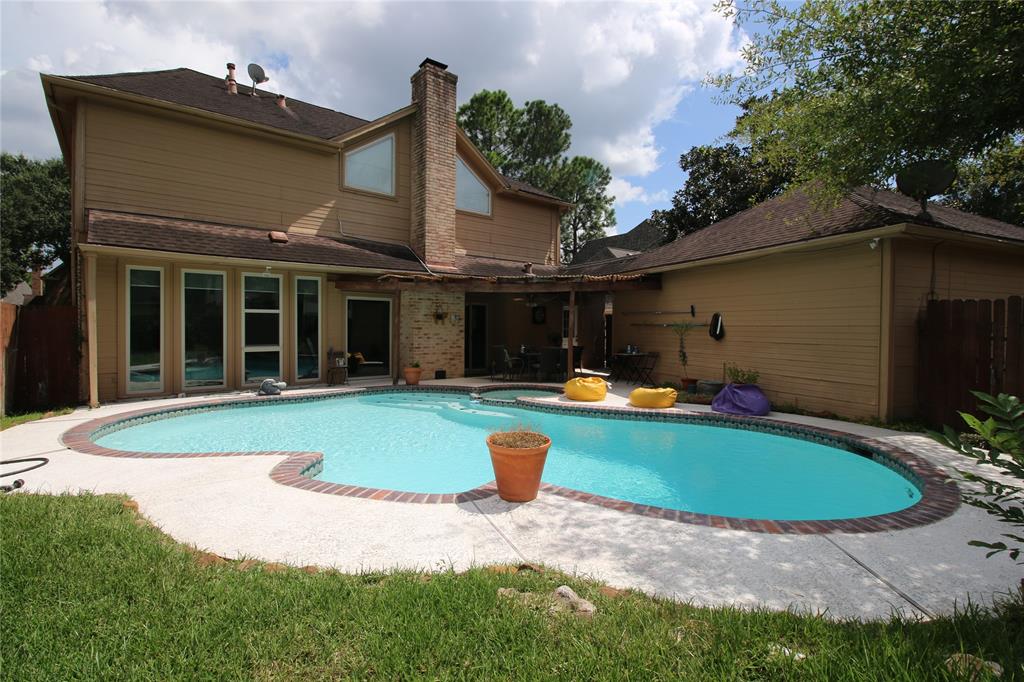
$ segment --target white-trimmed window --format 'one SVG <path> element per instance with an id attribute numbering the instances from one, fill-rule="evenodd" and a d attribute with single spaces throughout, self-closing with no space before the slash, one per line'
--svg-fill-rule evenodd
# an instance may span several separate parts
<path id="1" fill-rule="evenodd" d="M 225 301 L 226 274 L 222 271 L 182 270 L 181 312 L 183 384 L 185 388 L 208 387 L 223 387 L 226 382 L 226 339 L 227 335 Z"/>
<path id="2" fill-rule="evenodd" d="M 395 134 L 390 134 L 345 153 L 344 158 L 344 183 L 346 187 L 359 189 L 392 196 L 394 195 L 395 175 Z"/>
<path id="3" fill-rule="evenodd" d="M 163 390 L 163 269 L 158 267 L 129 266 L 127 270 L 126 303 L 126 362 L 127 376 L 126 387 L 128 392 L 159 392 Z"/>
<path id="4" fill-rule="evenodd" d="M 456 157 L 456 209 L 487 215 L 491 215 L 491 194 L 488 188 L 460 157 Z"/>
<path id="5" fill-rule="evenodd" d="M 320 291 L 321 281 L 319 277 L 296 276 L 294 285 L 295 335 L 295 380 L 309 380 L 318 379 L 320 375 L 320 340 L 321 334 Z"/>
<path id="6" fill-rule="evenodd" d="M 281 379 L 281 293 L 282 275 L 264 274 L 243 274 L 242 311 L 243 383 L 255 383 L 267 378 Z"/>

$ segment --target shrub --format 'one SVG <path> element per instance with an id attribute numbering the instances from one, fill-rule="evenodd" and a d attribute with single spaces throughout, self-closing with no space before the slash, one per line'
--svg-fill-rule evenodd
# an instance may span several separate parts
<path id="1" fill-rule="evenodd" d="M 730 364 L 726 366 L 726 375 L 731 383 L 740 384 L 757 384 L 760 376 L 756 370 L 751 370 L 743 369 L 734 364 Z"/>
<path id="2" fill-rule="evenodd" d="M 1024 482 L 1024 407 L 1019 398 L 1006 394 L 994 396 L 978 391 L 971 391 L 979 401 L 979 408 L 989 417 L 984 420 L 963 412 L 959 413 L 972 432 L 961 435 L 948 425 L 944 427 L 944 433 L 929 431 L 930 436 L 955 450 L 984 464 L 994 467 L 1007 477 Z M 1016 528 L 1024 528 L 1024 486 L 994 480 L 982 475 L 957 469 L 963 480 L 982 486 L 984 492 L 964 492 L 963 497 L 965 503 L 980 508 Z M 1024 537 L 1014 533 L 1003 533 L 1002 537 L 1020 545 L 1012 546 L 1003 541 L 989 542 L 973 540 L 968 544 L 989 549 L 987 557 L 1006 551 L 1012 560 L 1017 560 L 1024 548 Z"/>

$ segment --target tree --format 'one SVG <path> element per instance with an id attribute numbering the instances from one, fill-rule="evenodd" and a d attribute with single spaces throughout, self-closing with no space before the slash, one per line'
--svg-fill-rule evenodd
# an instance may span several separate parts
<path id="1" fill-rule="evenodd" d="M 0 157 L 0 281 L 0 289 L 6 292 L 27 279 L 34 268 L 46 268 L 58 260 L 67 261 L 70 253 L 70 184 L 65 165 L 61 159 L 31 160 L 22 155 L 3 153 Z"/>
<path id="2" fill-rule="evenodd" d="M 527 101 L 520 109 L 516 107 L 506 92 L 481 90 L 457 111 L 458 122 L 469 138 L 484 154 L 495 168 L 504 175 L 529 184 L 575 204 L 562 220 L 561 241 L 563 260 L 570 260 L 586 241 L 604 235 L 604 230 L 615 222 L 613 199 L 606 193 L 611 177 L 609 169 L 594 159 L 580 156 L 568 157 L 567 153 L 571 144 L 571 119 L 561 107 L 538 100 Z"/>
<path id="3" fill-rule="evenodd" d="M 1016 140 L 1008 139 L 1002 144 L 996 146 L 981 157 L 971 159 L 961 164 L 956 181 L 943 202 L 959 209 L 1018 225 L 1024 225 L 1024 144 Z"/>
<path id="4" fill-rule="evenodd" d="M 574 204 L 574 208 L 567 212 L 562 220 L 560 234 L 561 240 L 562 262 L 571 262 L 583 244 L 593 239 L 605 236 L 605 227 L 616 223 L 613 205 L 614 197 L 607 195 L 606 190 L 612 175 L 607 167 L 590 157 L 576 156 L 567 161 L 560 162 L 552 176 L 554 185 L 550 192 Z"/>
<path id="5" fill-rule="evenodd" d="M 815 186 L 832 195 L 861 184 L 884 184 L 909 161 L 938 157 L 960 164 L 983 156 L 1024 130 L 1024 3 L 1019 0 L 918 0 L 910 3 L 905 0 L 812 0 L 796 6 L 777 0 L 749 0 L 742 10 L 726 0 L 718 9 L 740 22 L 754 21 L 766 26 L 742 49 L 747 66 L 742 74 L 715 77 L 709 81 L 721 88 L 727 100 L 742 105 L 757 97 L 748 114 L 737 122 L 736 134 L 753 144 L 754 158 L 775 168 L 793 162 L 795 182 L 816 181 Z"/>
<path id="6" fill-rule="evenodd" d="M 651 219 L 663 232 L 667 240 L 672 240 L 708 226 L 781 193 L 791 181 L 791 167 L 774 168 L 768 164 L 752 159 L 750 148 L 743 148 L 734 143 L 728 143 L 722 146 L 696 146 L 681 155 L 679 165 L 687 176 L 682 188 L 675 192 L 670 209 L 654 211 Z"/>

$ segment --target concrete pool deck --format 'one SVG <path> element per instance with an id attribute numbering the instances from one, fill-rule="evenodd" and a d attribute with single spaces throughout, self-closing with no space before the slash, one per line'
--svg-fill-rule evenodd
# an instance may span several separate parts
<path id="1" fill-rule="evenodd" d="M 299 565 L 315 564 L 350 571 L 402 568 L 435 570 L 485 564 L 531 561 L 626 587 L 702 605 L 762 606 L 825 613 L 835 617 L 878 618 L 896 611 L 912 617 L 946 613 L 969 600 L 985 603 L 1017 586 L 1024 571 L 1002 555 L 986 560 L 984 550 L 967 546 L 968 539 L 995 539 L 1006 529 L 980 510 L 962 504 L 950 518 L 918 528 L 869 534 L 777 535 L 710 528 L 624 513 L 546 493 L 526 505 L 509 504 L 496 497 L 456 504 L 422 505 L 319 494 L 274 483 L 267 474 L 286 456 L 253 456 L 164 459 L 115 458 L 80 454 L 61 445 L 61 433 L 85 421 L 130 411 L 204 402 L 212 397 L 121 402 L 18 426 L 0 433 L 3 459 L 39 455 L 50 458 L 48 466 L 22 475 L 28 492 L 54 493 L 88 491 L 126 494 L 138 501 L 142 513 L 175 539 L 230 558 L 246 557 Z M 923 437 L 837 421 L 772 413 L 772 417 L 890 441 L 942 467 L 969 467 L 971 462 Z M 629 386 L 615 387 L 605 403 L 624 406 Z M 491 383 L 469 379 L 436 382 L 443 385 Z M 687 404 L 686 410 L 703 411 L 705 407 Z"/>

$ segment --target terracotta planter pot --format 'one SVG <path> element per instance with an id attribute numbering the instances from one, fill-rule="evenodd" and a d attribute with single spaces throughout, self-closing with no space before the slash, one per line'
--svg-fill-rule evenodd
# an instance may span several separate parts
<path id="1" fill-rule="evenodd" d="M 546 441 L 544 445 L 532 448 L 508 448 L 492 443 L 492 436 L 488 436 L 487 442 L 495 475 L 499 496 L 504 500 L 512 502 L 526 502 L 534 500 L 537 496 L 547 454 L 552 441 L 545 436 Z"/>
<path id="2" fill-rule="evenodd" d="M 404 367 L 403 372 L 406 385 L 417 385 L 420 381 L 422 373 L 422 368 L 416 367 Z"/>

